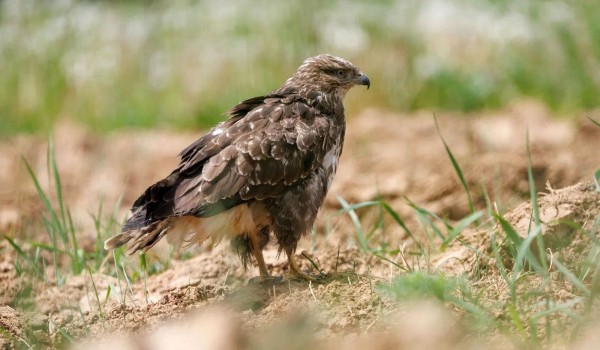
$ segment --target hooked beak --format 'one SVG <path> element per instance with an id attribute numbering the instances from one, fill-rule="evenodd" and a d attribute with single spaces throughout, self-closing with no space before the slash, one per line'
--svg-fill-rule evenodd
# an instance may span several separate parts
<path id="1" fill-rule="evenodd" d="M 366 85 L 368 90 L 370 87 L 370 81 L 368 77 L 363 73 L 361 73 L 358 78 L 357 80 L 357 84 L 364 85 Z"/>

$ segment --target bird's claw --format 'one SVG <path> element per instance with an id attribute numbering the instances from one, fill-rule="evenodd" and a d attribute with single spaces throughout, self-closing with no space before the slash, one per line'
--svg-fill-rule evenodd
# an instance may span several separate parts
<path id="1" fill-rule="evenodd" d="M 307 274 L 306 272 L 302 271 L 298 265 L 294 256 L 290 254 L 288 257 L 289 263 L 289 268 L 290 270 L 288 279 L 298 279 L 315 282 L 319 282 L 327 275 L 321 272 L 317 275 Z M 308 258 L 306 254 L 303 254 L 304 257 Z"/>
<path id="2" fill-rule="evenodd" d="M 322 282 L 326 275 L 327 274 L 318 274 L 320 275 L 309 274 L 302 271 L 290 271 L 284 275 L 284 279 L 287 280 L 300 280 L 318 283 Z"/>

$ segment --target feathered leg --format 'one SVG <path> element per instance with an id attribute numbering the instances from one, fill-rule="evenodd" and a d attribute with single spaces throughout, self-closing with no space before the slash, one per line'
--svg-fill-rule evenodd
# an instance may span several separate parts
<path id="1" fill-rule="evenodd" d="M 231 242 L 231 246 L 234 251 L 237 252 L 245 269 L 247 269 L 248 265 L 251 261 L 253 256 L 259 266 L 260 276 L 263 277 L 267 277 L 269 276 L 262 253 L 262 249 L 266 246 L 269 240 L 270 231 L 268 227 L 263 228 L 255 234 L 244 234 L 234 237 Z"/>
<path id="2" fill-rule="evenodd" d="M 262 252 L 262 248 L 260 245 L 259 238 L 257 232 L 247 234 L 250 238 L 250 247 L 258 265 L 261 278 L 266 278 L 271 277 L 266 267 L 263 256 Z"/>

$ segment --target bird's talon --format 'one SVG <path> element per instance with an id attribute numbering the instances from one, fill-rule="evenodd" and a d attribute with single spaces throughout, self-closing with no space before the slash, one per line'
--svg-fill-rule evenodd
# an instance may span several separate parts
<path id="1" fill-rule="evenodd" d="M 288 260 L 290 272 L 290 275 L 293 275 L 295 277 L 292 279 L 300 279 L 308 281 L 317 282 L 321 281 L 326 274 L 325 274 L 317 269 L 319 273 L 318 275 L 314 275 L 306 273 L 302 271 L 297 263 L 294 254 L 288 251 Z M 309 260 L 316 269 L 316 265 L 307 255 L 307 253 L 303 252 L 303 256 Z"/>

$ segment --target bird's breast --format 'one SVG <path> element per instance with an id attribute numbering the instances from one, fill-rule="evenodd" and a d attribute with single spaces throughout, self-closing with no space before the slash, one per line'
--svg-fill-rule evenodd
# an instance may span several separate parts
<path id="1" fill-rule="evenodd" d="M 333 181 L 337 168 L 338 163 L 342 148 L 340 142 L 336 142 L 333 147 L 330 148 L 326 153 L 323 159 L 323 166 L 322 164 L 323 173 L 326 179 L 326 191 L 328 191 Z"/>

